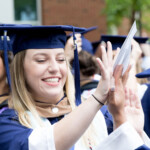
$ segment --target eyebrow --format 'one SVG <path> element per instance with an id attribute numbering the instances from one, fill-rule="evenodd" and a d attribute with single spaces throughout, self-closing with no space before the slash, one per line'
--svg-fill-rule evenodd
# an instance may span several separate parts
<path id="1" fill-rule="evenodd" d="M 38 53 L 32 56 L 42 55 L 46 56 L 48 54 L 44 53 Z"/>
<path id="2" fill-rule="evenodd" d="M 63 52 L 61 52 L 56 55 L 65 55 L 65 53 Z"/>
<path id="3" fill-rule="evenodd" d="M 32 56 L 34 57 L 38 55 L 48 56 L 47 55 L 49 54 L 45 53 L 39 52 L 41 53 L 38 53 Z M 63 52 L 61 52 L 56 54 L 58 55 L 56 56 L 63 55 L 65 56 L 65 53 Z"/>

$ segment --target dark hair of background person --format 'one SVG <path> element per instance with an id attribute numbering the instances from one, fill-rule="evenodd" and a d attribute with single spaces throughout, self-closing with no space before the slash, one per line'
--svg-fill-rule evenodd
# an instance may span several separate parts
<path id="1" fill-rule="evenodd" d="M 93 75 L 100 72 L 99 71 L 99 70 L 97 62 L 94 56 L 83 50 L 79 53 L 79 54 L 80 71 L 83 75 L 88 77 Z"/>

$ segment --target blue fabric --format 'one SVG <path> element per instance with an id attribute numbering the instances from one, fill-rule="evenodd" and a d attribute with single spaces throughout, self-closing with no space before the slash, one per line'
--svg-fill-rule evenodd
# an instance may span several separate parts
<path id="1" fill-rule="evenodd" d="M 150 77 L 150 69 L 148 69 L 144 70 L 144 71 L 137 74 L 136 75 L 137 78 L 146 78 Z"/>
<path id="2" fill-rule="evenodd" d="M 5 110 L 9 108 L 7 107 L 2 107 L 4 108 L 0 108 L 0 114 Z"/>
<path id="3" fill-rule="evenodd" d="M 4 50 L 4 44 L 3 39 L 2 41 L 3 36 L 1 36 L 0 39 L 0 50 Z M 11 42 L 7 40 L 7 46 L 8 50 L 7 48 L 8 51 L 12 51 L 12 49 Z"/>
<path id="4" fill-rule="evenodd" d="M 18 120 L 17 113 L 12 109 L 8 109 L 4 111 L 0 114 L 0 149 L 3 150 L 28 150 L 28 138 L 32 131 L 32 129 L 30 129 L 21 125 Z"/>
<path id="5" fill-rule="evenodd" d="M 75 30 L 73 27 L 73 39 L 75 48 L 74 53 L 74 69 L 75 73 L 74 71 L 75 81 L 75 100 L 76 98 L 75 102 L 78 107 L 81 103 L 81 98 L 80 83 L 80 68 L 79 64 L 78 55 L 77 46 L 75 42 L 76 39 L 75 34 Z"/>
<path id="6" fill-rule="evenodd" d="M 6 74 L 8 82 L 8 84 L 10 88 L 11 91 L 11 81 L 9 67 L 8 57 L 7 53 L 8 55 L 8 50 L 9 48 L 7 46 L 8 42 L 7 44 L 7 35 L 7 31 L 4 31 L 4 32 L 5 35 L 4 36 L 4 40 L 3 38 L 4 42 L 4 50 L 3 48 L 4 52 L 4 61 L 6 70 Z"/>
<path id="7" fill-rule="evenodd" d="M 145 145 L 143 145 L 141 146 L 135 150 L 150 150 L 150 148 L 149 148 Z"/>
<path id="8" fill-rule="evenodd" d="M 120 49 L 127 36 L 113 35 L 101 35 L 101 40 L 99 41 L 104 41 L 105 42 L 110 41 L 112 44 L 113 50 L 116 50 L 118 46 Z M 150 38 L 146 37 L 134 37 L 135 40 L 139 43 L 146 43 L 146 41 Z"/>
<path id="9" fill-rule="evenodd" d="M 72 31 L 73 27 L 71 26 L 64 25 L 44 26 L 35 26 L 23 25 L 9 26 L 5 25 L 7 26 L 0 26 L 0 33 L 4 31 L 5 29 L 8 33 L 8 37 L 10 35 L 12 35 L 12 40 L 13 50 L 14 54 L 26 49 L 34 49 L 51 48 L 64 48 L 66 40 L 66 35 L 64 31 Z M 74 27 L 74 30 L 79 32 L 80 31 L 85 31 L 85 28 L 82 28 Z"/>
<path id="10" fill-rule="evenodd" d="M 142 103 L 142 105 L 144 113 L 145 121 L 144 126 L 144 130 L 150 138 L 150 84 L 146 84 L 148 87 L 141 101 Z"/>
<path id="11" fill-rule="evenodd" d="M 93 52 L 95 54 L 99 45 L 101 42 L 99 39 L 98 41 L 96 41 L 92 42 Z"/>
<path id="12" fill-rule="evenodd" d="M 86 51 L 92 55 L 94 54 L 93 49 L 92 43 L 83 36 L 81 36 L 82 42 L 82 50 Z"/>
<path id="13" fill-rule="evenodd" d="M 104 116 L 107 127 L 108 134 L 111 134 L 113 131 L 113 120 L 112 116 L 109 112 L 107 106 L 108 105 L 105 105 L 100 109 Z"/>
<path id="14" fill-rule="evenodd" d="M 73 147 L 69 150 L 74 150 L 74 145 Z"/>

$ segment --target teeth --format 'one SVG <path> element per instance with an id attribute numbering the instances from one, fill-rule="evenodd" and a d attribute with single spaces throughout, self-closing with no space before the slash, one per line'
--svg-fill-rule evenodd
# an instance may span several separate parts
<path id="1" fill-rule="evenodd" d="M 50 82 L 58 82 L 60 80 L 57 78 L 50 78 L 43 81 Z"/>

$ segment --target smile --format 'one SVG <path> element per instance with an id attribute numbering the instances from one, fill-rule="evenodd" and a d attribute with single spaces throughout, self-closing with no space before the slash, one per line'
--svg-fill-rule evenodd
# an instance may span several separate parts
<path id="1" fill-rule="evenodd" d="M 49 79 L 44 79 L 45 82 L 54 82 L 52 83 L 56 82 L 59 82 L 59 78 L 47 78 Z"/>

